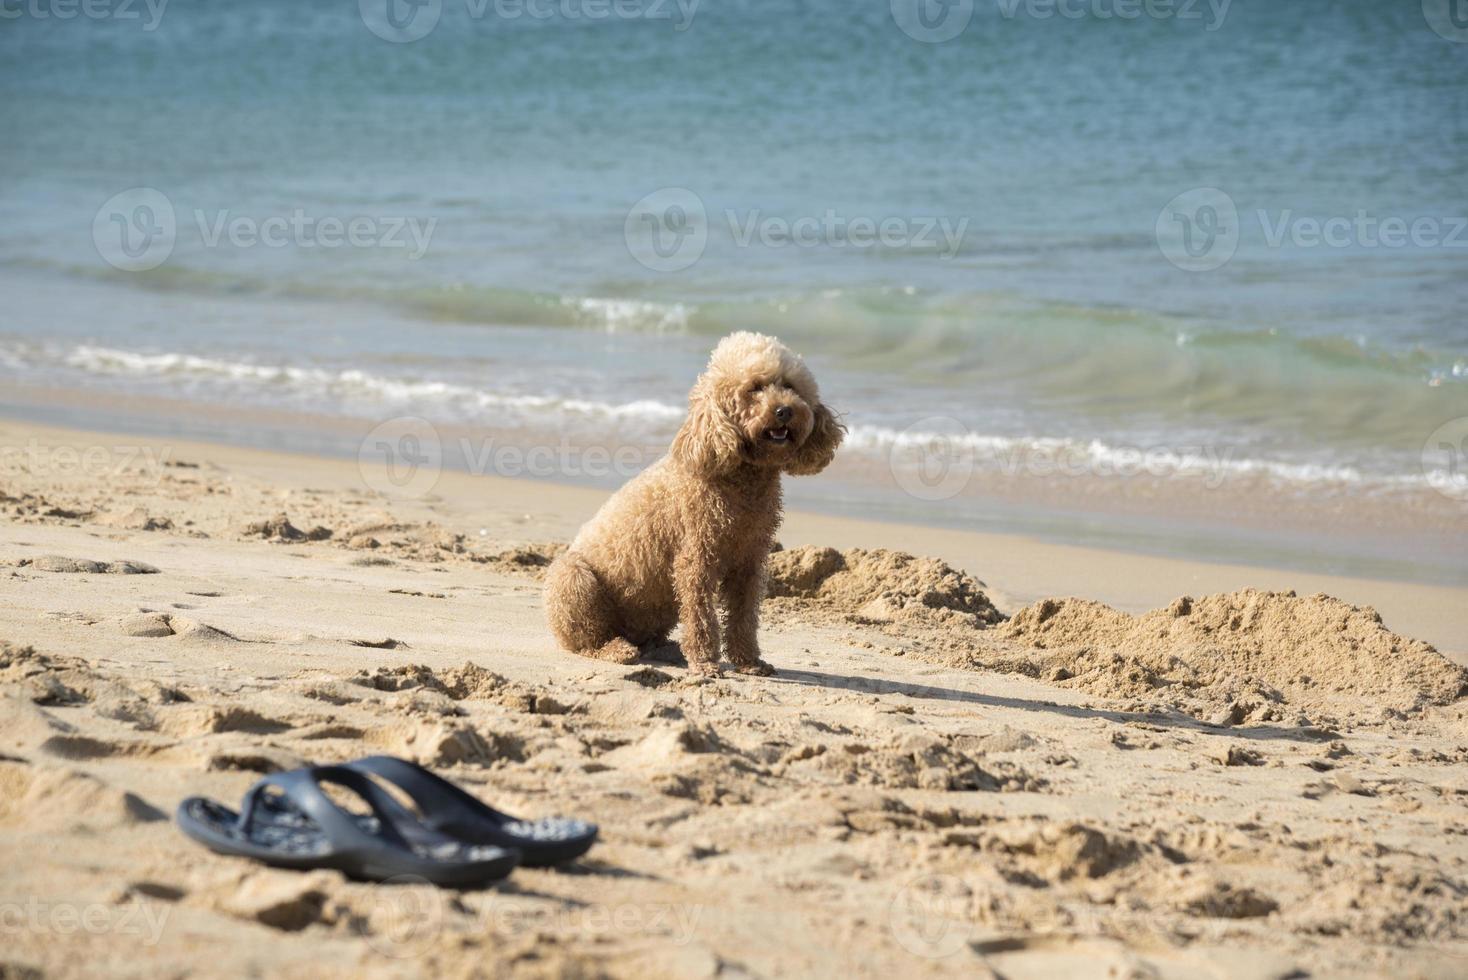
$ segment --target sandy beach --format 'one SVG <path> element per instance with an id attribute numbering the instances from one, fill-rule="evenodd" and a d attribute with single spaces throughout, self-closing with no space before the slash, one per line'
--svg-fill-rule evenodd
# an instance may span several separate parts
<path id="1" fill-rule="evenodd" d="M 1462 590 L 1170 560 L 792 512 L 773 560 L 762 636 L 774 678 L 693 679 L 672 647 L 631 668 L 593 662 L 557 651 L 543 622 L 538 576 L 604 495 L 597 491 L 444 472 L 426 497 L 393 501 L 370 491 L 356 462 L 6 423 L 0 503 L 0 847 L 0 975 L 572 975 L 583 976 L 963 975 L 1120 977 L 1459 976 L 1468 968 L 1468 716 L 1463 703 L 1468 607 Z M 351 883 L 334 872 L 277 872 L 207 852 L 174 829 L 171 811 L 188 794 L 234 802 L 263 771 L 388 751 L 432 766 L 503 809 L 524 815 L 573 814 L 599 822 L 603 839 L 586 859 L 565 871 L 519 870 L 501 886 L 471 893 Z"/>

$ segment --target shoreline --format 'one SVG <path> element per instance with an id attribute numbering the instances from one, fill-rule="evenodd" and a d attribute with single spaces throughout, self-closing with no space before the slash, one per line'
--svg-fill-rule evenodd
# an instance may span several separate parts
<path id="1" fill-rule="evenodd" d="M 918 396 L 900 412 L 887 411 L 871 386 L 880 365 L 825 356 L 813 338 L 804 352 L 824 369 L 831 398 L 853 429 L 847 445 L 820 482 L 791 481 L 786 496 L 794 506 L 864 519 L 1007 533 L 1119 551 L 1468 588 L 1468 514 L 1462 501 L 1420 484 L 1429 471 L 1418 454 L 1389 473 L 1357 471 L 1355 462 L 1252 451 L 1248 429 L 1138 431 L 1133 427 L 1067 426 L 1063 416 L 1029 426 L 985 423 L 985 413 L 1007 411 L 1002 393 L 972 405 Z M 23 337 L 0 411 L 21 419 L 88 428 L 96 418 L 141 433 L 352 457 L 368 429 L 391 416 L 421 416 L 441 427 L 446 464 L 483 472 L 482 462 L 452 458 L 454 441 L 480 449 L 489 438 L 520 447 L 569 445 L 572 452 L 633 450 L 643 465 L 660 455 L 678 421 L 683 394 L 668 380 L 695 374 L 709 338 L 680 336 L 663 351 L 640 335 L 623 337 L 605 369 L 622 381 L 611 388 L 562 379 L 551 385 L 485 384 L 501 364 L 543 369 L 543 348 L 598 341 L 580 330 L 562 341 L 546 328 L 449 326 L 428 332 L 421 350 L 403 342 L 426 327 L 393 312 L 349 311 L 366 355 L 344 363 L 317 348 L 312 324 L 343 313 L 320 300 L 245 300 L 202 293 L 133 291 L 125 342 L 113 351 L 91 328 L 97 306 L 116 306 L 118 283 L 45 282 L 16 277 L 29 317 L 58 319 L 73 348 L 33 360 Z M 261 350 L 223 351 L 161 336 L 135 350 L 150 321 L 178 321 L 192 303 L 212 322 L 244 330 L 266 315 L 281 328 Z M 557 472 L 535 478 L 614 488 L 632 475 L 624 470 L 590 479 Z M 271 378 L 272 365 L 304 373 L 305 381 Z M 1083 371 L 1071 383 L 1089 390 L 1099 379 Z M 333 388 L 332 377 L 366 373 L 342 388 Z M 937 497 L 925 482 L 941 473 Z M 548 392 L 545 411 L 528 403 Z"/>
<path id="2" fill-rule="evenodd" d="M 1347 602 L 1375 608 L 1392 630 L 1426 641 L 1457 662 L 1468 664 L 1468 590 L 1452 586 L 1372 577 L 1308 572 L 1284 566 L 1160 555 L 1044 540 L 1026 534 L 971 530 L 816 512 L 788 506 L 779 539 L 785 547 L 885 548 L 939 558 L 983 581 L 999 609 L 1007 614 L 1047 596 L 1085 596 L 1134 615 L 1164 607 L 1180 595 L 1200 596 L 1246 588 L 1328 594 Z M 121 447 L 149 450 L 159 462 L 168 454 L 247 464 L 291 483 L 308 473 L 318 484 L 367 492 L 359 465 L 339 455 L 247 446 L 203 440 L 162 438 L 144 433 L 40 424 L 0 415 L 0 446 L 40 445 L 71 446 L 81 455 L 91 446 L 113 454 Z M 429 512 L 435 499 L 480 497 L 502 509 L 521 509 L 565 542 L 612 491 L 552 480 L 474 474 L 445 466 L 429 496 Z M 391 503 L 421 510 L 425 501 L 398 500 Z M 136 457 L 146 464 L 148 451 Z"/>

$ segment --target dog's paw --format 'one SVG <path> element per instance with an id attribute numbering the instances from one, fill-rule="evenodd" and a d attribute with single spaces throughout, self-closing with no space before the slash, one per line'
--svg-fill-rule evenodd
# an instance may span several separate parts
<path id="1" fill-rule="evenodd" d="M 755 676 L 771 676 L 775 674 L 775 670 L 772 665 L 762 660 L 755 660 L 754 662 L 743 664 L 736 664 L 734 668 L 737 673 Z"/>
<path id="2" fill-rule="evenodd" d="M 690 661 L 689 666 L 689 672 L 695 676 L 706 678 L 718 678 L 723 676 L 721 664 L 714 662 Z"/>

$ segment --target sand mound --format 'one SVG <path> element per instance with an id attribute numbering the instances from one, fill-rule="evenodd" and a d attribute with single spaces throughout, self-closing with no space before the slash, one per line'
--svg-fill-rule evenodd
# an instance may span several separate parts
<path id="1" fill-rule="evenodd" d="M 453 719 L 427 720 L 412 718 L 368 732 L 364 739 L 366 743 L 389 753 L 411 759 L 425 766 L 442 767 L 463 764 L 486 766 L 525 761 L 524 741 L 512 733 L 477 729 L 464 721 Z"/>
<path id="2" fill-rule="evenodd" d="M 804 776 L 817 781 L 872 786 L 891 789 L 921 789 L 943 791 L 1040 791 L 1044 784 L 1013 763 L 977 758 L 963 751 L 952 737 L 910 733 L 896 740 L 894 744 L 872 745 L 866 740 L 858 740 L 830 746 L 807 743 L 792 749 L 783 763 L 781 774 L 786 777 Z"/>
<path id="3" fill-rule="evenodd" d="M 963 624 L 979 627 L 999 623 L 1003 617 L 983 593 L 983 583 L 939 560 L 884 550 L 853 549 L 843 553 L 829 548 L 805 547 L 771 554 L 769 564 L 768 591 L 769 597 L 801 599 L 860 620 L 877 622 L 898 621 Z"/>
<path id="4" fill-rule="evenodd" d="M 432 523 L 422 525 L 403 523 L 384 518 L 352 526 L 342 535 L 347 547 L 357 550 L 370 550 L 385 549 L 402 558 L 439 562 L 449 555 L 461 555 L 467 550 L 467 536 L 452 532 Z"/>
<path id="5" fill-rule="evenodd" d="M 352 526 L 340 536 L 343 544 L 353 550 L 383 551 L 398 558 L 436 563 L 454 559 L 499 566 L 501 570 L 537 574 L 567 548 L 563 543 L 523 543 L 497 551 L 477 550 L 489 542 L 449 530 L 431 522 L 424 524 L 401 523 L 385 516 L 380 519 Z"/>
<path id="6" fill-rule="evenodd" d="M 318 541 L 330 539 L 334 533 L 331 529 L 319 525 L 308 531 L 304 531 L 293 525 L 287 514 L 281 513 L 269 519 L 251 523 L 241 530 L 245 537 L 258 537 L 268 540 L 292 542 L 303 541 Z"/>
<path id="7" fill-rule="evenodd" d="M 1155 850 L 1131 838 L 1076 822 L 1065 822 L 1003 829 L 989 836 L 981 848 L 985 852 L 1012 858 L 1043 882 L 1067 881 L 1076 878 L 1101 878 L 1135 863 Z"/>
<path id="8" fill-rule="evenodd" d="M 92 663 L 77 657 L 53 656 L 37 652 L 33 648 L 0 641 L 0 685 L 38 705 L 53 706 L 71 706 L 90 702 L 98 698 L 114 698 L 123 693 L 141 697 L 137 688 L 146 682 L 130 685 L 102 678 Z"/>
<path id="9" fill-rule="evenodd" d="M 1019 611 L 998 635 L 1044 653 L 1029 658 L 1036 676 L 1109 697 L 1143 697 L 1164 689 L 1229 696 L 1229 723 L 1280 717 L 1271 707 L 1285 704 L 1304 709 L 1324 709 L 1349 702 L 1405 713 L 1452 702 L 1464 695 L 1468 672 L 1439 655 L 1431 645 L 1389 632 L 1373 609 L 1353 606 L 1330 597 L 1246 590 L 1197 599 L 1182 597 L 1166 608 L 1135 617 L 1090 600 L 1048 599 Z"/>
<path id="10" fill-rule="evenodd" d="M 513 547 L 493 554 L 477 555 L 474 560 L 496 565 L 507 571 L 523 571 L 538 575 L 541 570 L 546 568 L 561 554 L 567 550 L 567 545 L 553 542 L 527 544 L 519 547 Z"/>
<path id="11" fill-rule="evenodd" d="M 0 823 L 31 828 L 56 828 L 82 825 L 96 829 L 108 829 L 140 823 L 158 822 L 167 819 L 163 813 L 133 793 L 116 789 L 88 774 L 68 768 L 42 768 L 23 763 L 2 762 L 0 766 L 0 786 L 6 791 L 0 794 Z"/>
<path id="12" fill-rule="evenodd" d="M 140 506 L 126 511 L 113 511 L 100 516 L 95 522 L 104 526 L 128 530 L 139 530 L 150 531 L 174 529 L 174 522 L 169 518 L 152 515 Z"/>
<path id="13" fill-rule="evenodd" d="M 384 692 L 408 692 L 437 695 L 447 703 L 449 710 L 439 710 L 443 714 L 452 713 L 452 703 L 466 700 L 491 701 L 516 711 L 547 715 L 565 714 L 572 709 L 543 689 L 513 682 L 472 662 L 467 662 L 460 667 L 434 670 L 425 665 L 415 664 L 361 671 L 350 680 L 354 684 Z M 431 703 L 419 698 L 405 702 L 410 708 L 427 709 Z"/>

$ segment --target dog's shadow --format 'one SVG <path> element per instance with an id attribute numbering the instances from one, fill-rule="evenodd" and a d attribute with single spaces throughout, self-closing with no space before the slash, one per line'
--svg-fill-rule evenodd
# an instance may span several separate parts
<path id="1" fill-rule="evenodd" d="M 659 664 L 687 668 L 688 661 L 679 644 L 676 640 L 664 640 L 639 647 L 639 657 L 636 663 L 643 664 Z"/>
<path id="2" fill-rule="evenodd" d="M 1178 711 L 1148 711 L 1138 712 L 1042 700 L 1034 700 L 855 675 L 839 674 L 793 668 L 779 668 L 774 678 L 776 682 L 877 695 L 901 694 L 916 699 L 953 701 L 988 707 L 1044 712 L 1077 719 L 1100 719 L 1119 724 L 1141 722 L 1203 735 L 1215 735 L 1256 740 L 1278 739 L 1311 743 L 1318 743 L 1339 738 L 1339 732 L 1310 726 L 1250 725 L 1246 727 L 1219 726 Z"/>

